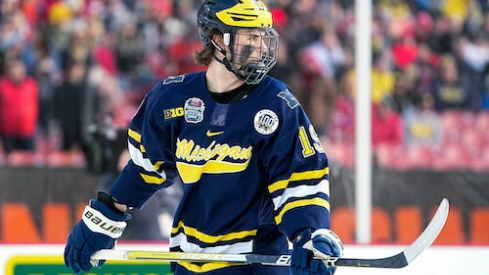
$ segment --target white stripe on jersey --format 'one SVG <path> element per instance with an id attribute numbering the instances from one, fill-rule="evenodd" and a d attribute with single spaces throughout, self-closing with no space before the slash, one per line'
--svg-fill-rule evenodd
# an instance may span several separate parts
<path id="1" fill-rule="evenodd" d="M 295 197 L 299 198 L 308 196 L 309 195 L 313 195 L 319 192 L 324 193 L 329 196 L 329 180 L 323 180 L 315 185 L 307 186 L 309 185 L 303 185 L 291 188 L 286 188 L 282 195 L 277 197 L 273 199 L 274 207 L 275 205 L 275 210 L 279 209 L 283 204 L 287 202 L 290 198 Z"/>
<path id="2" fill-rule="evenodd" d="M 145 171 L 150 172 L 154 172 L 158 173 L 161 177 L 166 179 L 166 173 L 163 171 L 160 173 L 155 169 L 152 163 L 148 158 L 144 158 L 144 157 L 140 150 L 139 150 L 133 145 L 129 142 L 128 143 L 128 149 L 131 156 L 132 161 L 138 166 L 144 169 Z"/>
<path id="3" fill-rule="evenodd" d="M 181 249 L 186 252 L 211 253 L 249 253 L 253 251 L 253 240 L 226 245 L 216 246 L 203 248 L 196 244 L 188 242 L 185 234 L 181 233 L 175 236 L 170 238 L 170 247 L 175 247 L 180 246 L 180 250 Z"/>

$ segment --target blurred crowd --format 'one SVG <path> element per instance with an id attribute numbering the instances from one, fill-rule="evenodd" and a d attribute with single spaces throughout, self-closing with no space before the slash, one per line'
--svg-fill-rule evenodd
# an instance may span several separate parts
<path id="1" fill-rule="evenodd" d="M 106 172 L 117 157 L 112 148 L 119 129 L 125 127 L 145 93 L 159 80 L 168 76 L 206 69 L 193 61 L 193 52 L 201 48 L 196 27 L 196 14 L 199 0 L 1 0 L 0 17 L 0 164 L 22 163 L 22 152 L 33 152 L 35 157 L 30 159 L 36 165 L 59 165 L 64 163 L 83 166 L 94 172 Z M 398 169 L 421 168 L 437 163 L 437 169 L 449 168 L 489 169 L 489 1 L 474 0 L 373 0 L 372 95 L 372 140 L 377 163 Z M 281 36 L 280 60 L 270 74 L 289 84 L 308 113 L 320 136 L 332 161 L 348 166 L 353 164 L 355 77 L 354 62 L 355 28 L 354 0 L 268 0 L 274 19 L 274 26 Z M 396 159 L 407 161 L 410 155 L 415 160 L 430 160 L 422 163 L 395 163 Z M 440 164 L 437 157 L 443 160 L 454 158 L 456 163 L 451 166 Z"/>

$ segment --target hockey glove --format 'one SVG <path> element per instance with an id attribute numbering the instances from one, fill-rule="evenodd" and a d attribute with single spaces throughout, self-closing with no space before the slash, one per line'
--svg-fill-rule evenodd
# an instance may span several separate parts
<path id="1" fill-rule="evenodd" d="M 89 271 L 92 266 L 90 259 L 92 254 L 101 249 L 110 249 L 114 247 L 116 241 L 121 235 L 126 226 L 126 222 L 132 217 L 128 214 L 124 214 L 111 205 L 113 201 L 106 193 L 99 193 L 98 200 L 90 200 L 84 211 L 81 219 L 73 229 L 68 238 L 64 253 L 65 266 L 70 267 L 76 273 L 82 271 Z M 96 265 L 99 267 L 106 261 L 99 261 Z"/>
<path id="2" fill-rule="evenodd" d="M 336 267 L 329 267 L 322 261 L 328 259 L 330 256 L 339 257 L 343 254 L 343 244 L 337 235 L 332 231 L 328 229 L 318 229 L 311 233 L 311 229 L 306 229 L 297 236 L 294 241 L 294 247 L 291 260 L 291 270 L 294 275 L 332 275 L 336 271 Z"/>

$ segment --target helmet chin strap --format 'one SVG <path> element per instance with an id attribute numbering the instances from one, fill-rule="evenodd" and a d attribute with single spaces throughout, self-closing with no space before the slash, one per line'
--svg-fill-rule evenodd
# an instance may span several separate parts
<path id="1" fill-rule="evenodd" d="M 231 71 L 234 74 L 241 80 L 245 80 L 245 77 L 239 74 L 234 68 L 231 63 L 227 58 L 226 55 L 227 55 L 227 51 L 221 47 L 212 39 L 210 40 L 213 46 L 223 55 L 223 59 L 219 59 L 213 52 L 212 56 L 214 59 L 225 66 L 227 70 Z M 230 42 L 229 35 L 229 33 L 227 33 L 223 35 L 225 44 L 229 46 Z"/>
<path id="2" fill-rule="evenodd" d="M 232 66 L 230 62 L 227 58 L 226 55 L 227 55 L 227 51 L 219 46 L 214 40 L 211 40 L 212 45 L 223 55 L 223 59 L 219 59 L 213 52 L 212 56 L 214 59 L 224 65 L 228 70 L 232 70 Z"/>

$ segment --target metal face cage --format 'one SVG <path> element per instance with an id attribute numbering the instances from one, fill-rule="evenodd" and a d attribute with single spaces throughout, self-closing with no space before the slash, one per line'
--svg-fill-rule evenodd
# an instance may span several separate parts
<path id="1" fill-rule="evenodd" d="M 226 36 L 225 34 L 224 44 L 228 44 L 230 48 L 230 57 L 228 58 L 232 72 L 246 83 L 252 85 L 260 83 L 266 75 L 273 67 L 276 64 L 279 50 L 279 34 L 272 28 L 238 28 L 229 39 L 232 41 L 226 41 Z"/>

